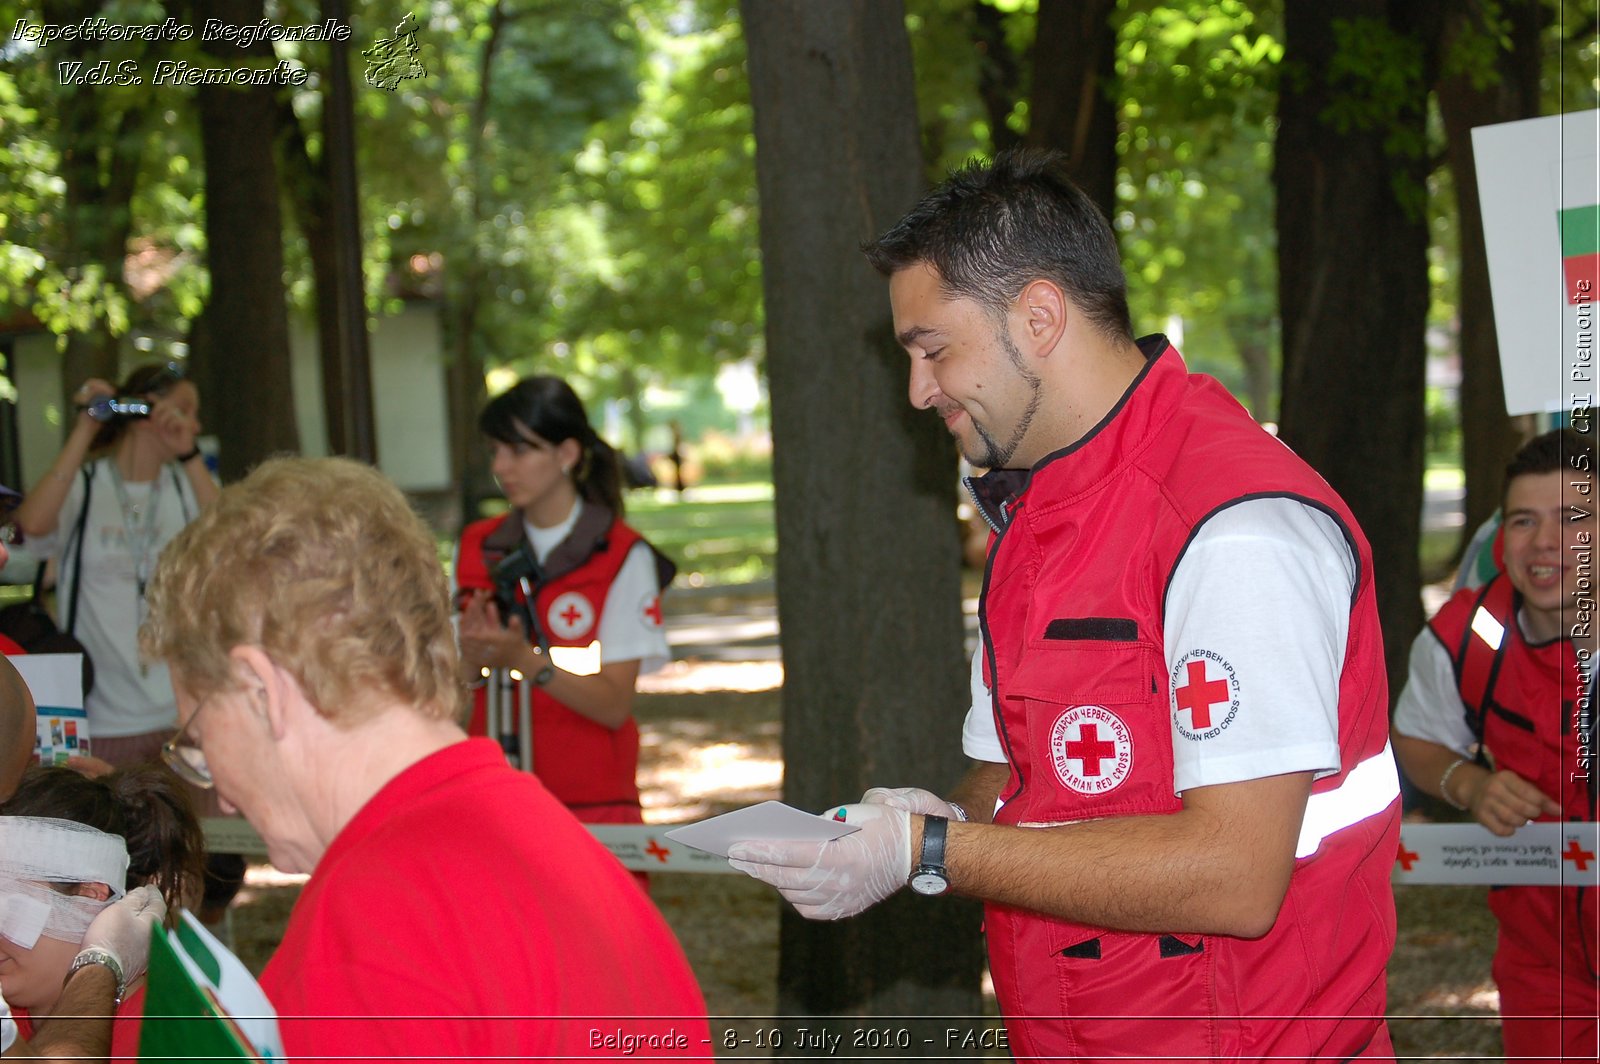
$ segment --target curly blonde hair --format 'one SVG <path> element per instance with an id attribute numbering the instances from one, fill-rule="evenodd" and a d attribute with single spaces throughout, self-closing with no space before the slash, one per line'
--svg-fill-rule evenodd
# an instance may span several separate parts
<path id="1" fill-rule="evenodd" d="M 324 717 L 337 723 L 358 723 L 384 702 L 402 701 L 432 720 L 456 716 L 462 699 L 447 582 L 430 533 L 398 490 L 376 470 L 346 458 L 268 460 L 241 481 L 230 486 L 163 550 L 147 591 L 148 615 L 140 633 L 140 648 L 147 658 L 166 660 L 185 691 L 198 699 L 236 686 L 228 653 L 238 645 L 255 645 L 296 678 L 308 699 Z"/>

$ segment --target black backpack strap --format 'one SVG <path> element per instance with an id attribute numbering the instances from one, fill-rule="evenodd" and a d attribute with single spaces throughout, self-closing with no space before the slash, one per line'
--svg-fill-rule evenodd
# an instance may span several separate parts
<path id="1" fill-rule="evenodd" d="M 189 503 L 185 493 L 186 486 L 177 465 L 169 463 L 168 468 L 171 474 L 184 520 L 185 525 L 191 522 L 194 516 L 190 509 Z"/>
<path id="2" fill-rule="evenodd" d="M 1512 640 L 1511 626 L 1515 623 L 1515 590 L 1508 578 L 1501 574 L 1486 584 L 1474 603 L 1459 644 L 1452 656 L 1459 694 L 1467 710 L 1467 719 L 1476 739 L 1481 743 L 1486 714 L 1508 645 Z"/>
<path id="3" fill-rule="evenodd" d="M 73 554 L 73 568 L 72 587 L 66 614 L 65 632 L 69 635 L 74 635 L 79 592 L 81 586 L 83 546 L 91 501 L 93 478 L 93 463 L 87 463 L 82 470 L 84 484 L 83 503 L 72 535 L 63 553 L 64 558 L 69 551 Z"/>

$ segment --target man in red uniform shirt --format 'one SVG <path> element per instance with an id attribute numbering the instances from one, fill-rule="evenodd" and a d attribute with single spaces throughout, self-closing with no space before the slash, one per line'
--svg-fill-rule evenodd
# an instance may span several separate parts
<path id="1" fill-rule="evenodd" d="M 1395 751 L 1413 784 L 1465 811 L 1495 835 L 1507 836 L 1530 821 L 1592 821 L 1596 818 L 1592 705 L 1594 500 L 1594 439 L 1565 428 L 1541 435 L 1521 449 L 1506 469 L 1502 537 L 1504 570 L 1481 588 L 1462 589 L 1443 606 L 1413 644 L 1408 679 L 1394 713 Z M 1503 886 L 1488 893 L 1500 932 L 1492 970 L 1500 992 L 1503 1040 L 1508 1060 L 1595 1059 L 1600 1050 L 1595 1019 L 1600 1010 L 1600 907 L 1593 887 Z"/>
<path id="2" fill-rule="evenodd" d="M 778 887 L 803 915 L 822 920 L 854 915 L 906 884 L 928 896 L 951 890 L 984 899 L 991 974 L 1018 1057 L 1210 1059 L 1340 1059 L 1388 1056 L 1384 970 L 1395 936 L 1389 877 L 1398 836 L 1398 782 L 1387 740 L 1387 700 L 1368 546 L 1348 511 L 1330 488 L 1210 379 L 1190 374 L 1163 336 L 1133 340 L 1117 246 L 1107 223 L 1050 154 L 1012 153 L 955 174 L 866 251 L 889 282 L 895 332 L 911 359 L 910 402 L 941 417 L 971 463 L 992 470 L 973 490 L 994 531 L 980 608 L 981 641 L 963 747 L 978 763 L 951 803 L 923 790 L 871 790 L 844 815 L 863 830 L 827 844 L 746 843 L 731 852 L 737 866 Z"/>
<path id="3" fill-rule="evenodd" d="M 458 722 L 464 705 L 447 587 L 431 536 L 396 489 L 371 468 L 341 459 L 272 461 L 231 487 L 166 549 L 151 583 L 143 647 L 172 666 L 183 728 L 168 749 L 168 762 L 195 782 L 208 781 L 253 824 L 279 869 L 312 873 L 261 983 L 278 1013 L 285 1050 L 294 1061 L 352 1058 L 456 1060 L 705 1056 L 710 1050 L 703 998 L 673 933 L 624 868 L 530 775 L 514 771 L 492 740 L 467 738 Z"/>

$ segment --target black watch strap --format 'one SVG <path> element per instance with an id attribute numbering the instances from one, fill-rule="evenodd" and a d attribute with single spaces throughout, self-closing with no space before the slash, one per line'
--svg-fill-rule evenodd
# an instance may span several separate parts
<path id="1" fill-rule="evenodd" d="M 943 872 L 945 863 L 946 840 L 948 821 L 946 817 L 930 814 L 924 817 L 924 825 L 920 858 L 918 862 L 920 866 L 936 868 Z"/>

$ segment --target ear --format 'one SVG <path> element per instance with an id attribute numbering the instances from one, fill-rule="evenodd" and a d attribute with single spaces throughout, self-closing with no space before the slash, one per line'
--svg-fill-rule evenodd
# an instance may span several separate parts
<path id="1" fill-rule="evenodd" d="M 1015 338 L 1024 352 L 1040 358 L 1055 348 L 1064 333 L 1072 307 L 1062 289 L 1053 282 L 1043 279 L 1036 279 L 1025 286 L 1017 297 L 1014 316 L 1020 335 Z"/>
<path id="2" fill-rule="evenodd" d="M 229 655 L 234 667 L 234 672 L 251 704 L 252 711 L 263 717 L 275 739 L 283 739 L 295 699 L 301 697 L 298 684 L 258 646 L 241 644 L 230 650 Z"/>
<path id="3" fill-rule="evenodd" d="M 81 883 L 76 885 L 73 892 L 77 896 L 84 897 L 101 902 L 109 901 L 111 897 L 111 891 L 108 885 L 103 883 L 95 882 L 91 883 Z"/>
<path id="4" fill-rule="evenodd" d="M 556 455 L 562 468 L 569 471 L 575 471 L 582 460 L 582 447 L 576 437 L 570 437 L 556 446 Z"/>

